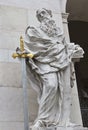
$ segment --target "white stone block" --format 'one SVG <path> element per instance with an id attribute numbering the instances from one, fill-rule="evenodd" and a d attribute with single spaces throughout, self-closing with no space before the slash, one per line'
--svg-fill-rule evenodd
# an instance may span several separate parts
<path id="1" fill-rule="evenodd" d="M 16 87 L 21 87 L 21 67 L 20 69 L 21 65 L 17 63 L 7 63 L 9 62 L 5 63 L 1 62 L 3 63 L 0 63 L 0 86 Z"/>
<path id="2" fill-rule="evenodd" d="M 0 29 L 8 30 L 13 31 L 25 31 L 25 29 L 27 25 L 27 10 L 23 9 L 15 8 L 16 7 L 2 6 L 0 4 Z"/>
<path id="3" fill-rule="evenodd" d="M 36 10 L 28 10 L 28 26 L 38 26 L 39 24 L 39 23 L 36 16 Z"/>
<path id="4" fill-rule="evenodd" d="M 23 103 L 22 99 L 23 101 L 22 96 L 22 90 L 18 88 L 10 88 L 6 87 L 8 88 L 0 87 L 0 121 L 23 121 L 23 105 L 22 101 Z"/>
<path id="5" fill-rule="evenodd" d="M 82 121 L 80 108 L 78 96 L 78 94 L 72 94 L 72 100 L 71 113 L 71 121 L 76 124 L 82 125 Z"/>
<path id="6" fill-rule="evenodd" d="M 6 31 L 0 30 L 0 49 L 7 49 L 12 50 L 10 49 L 15 50 L 20 44 L 20 36 L 23 36 L 24 38 L 24 33 L 26 32 L 20 32 Z"/>
<path id="7" fill-rule="evenodd" d="M 3 130 L 24 130 L 24 123 L 22 122 L 0 122 L 0 129 Z"/>
<path id="8" fill-rule="evenodd" d="M 0 129 L 3 130 L 24 130 L 24 122 L 0 122 Z M 32 123 L 29 123 L 29 127 L 31 127 Z"/>
<path id="9" fill-rule="evenodd" d="M 23 105 L 23 90 L 22 88 L 18 88 L 0 87 L 0 122 L 20 122 L 18 121 L 23 122 L 24 120 Z M 28 97 L 29 101 L 28 102 L 29 118 L 30 122 L 32 122 L 36 117 L 38 105 L 37 104 L 36 98 L 36 94 L 35 92 L 31 93 L 33 92 L 29 89 L 28 90 Z M 34 99 L 32 98 L 35 93 Z"/>
<path id="10" fill-rule="evenodd" d="M 52 0 L 48 1 L 50 0 L 37 0 L 39 1 L 33 0 L 29 0 L 31 1 L 25 0 L 15 0 L 15 2 L 11 0 L 6 0 L 8 1 L 2 0 L 0 0 L 0 4 L 7 5 L 15 6 L 20 7 L 28 8 L 29 9 L 33 9 L 31 10 L 35 9 L 35 10 L 39 8 L 45 8 L 53 10 L 57 12 L 60 11 L 59 4 L 60 6 L 59 1 L 59 0 L 50 1 Z"/>
<path id="11" fill-rule="evenodd" d="M 3 61 L 8 62 L 9 56 L 8 50 L 0 49 L 0 62 L 5 62 Z"/>

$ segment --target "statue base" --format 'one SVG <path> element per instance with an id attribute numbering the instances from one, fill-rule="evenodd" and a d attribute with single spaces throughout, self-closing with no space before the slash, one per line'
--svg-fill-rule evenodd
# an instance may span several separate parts
<path id="1" fill-rule="evenodd" d="M 44 127 L 31 128 L 29 129 L 32 130 L 88 130 L 88 128 L 80 126 L 76 126 L 78 127 L 46 127 L 42 128 Z"/>

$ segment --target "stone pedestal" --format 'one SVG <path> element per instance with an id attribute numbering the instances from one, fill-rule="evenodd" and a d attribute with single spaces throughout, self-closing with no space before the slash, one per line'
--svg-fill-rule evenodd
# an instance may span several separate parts
<path id="1" fill-rule="evenodd" d="M 30 127 L 30 130 L 88 130 L 88 128 L 84 128 L 80 126 L 75 126 L 77 127 L 50 127 L 44 128 L 32 129 Z"/>

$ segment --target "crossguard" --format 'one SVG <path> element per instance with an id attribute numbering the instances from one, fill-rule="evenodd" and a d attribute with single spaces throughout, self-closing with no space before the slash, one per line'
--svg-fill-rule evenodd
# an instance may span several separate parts
<path id="1" fill-rule="evenodd" d="M 12 56 L 15 60 L 16 57 L 23 58 L 27 58 L 27 57 L 32 59 L 34 56 L 33 54 L 21 54 L 13 53 Z"/>
<path id="2" fill-rule="evenodd" d="M 31 59 L 35 56 L 31 53 L 27 54 L 23 53 L 24 54 L 13 53 L 12 56 L 15 60 L 16 57 L 23 58 L 31 58 Z M 20 50 L 22 53 L 25 49 L 24 48 L 24 41 L 21 35 L 20 40 Z"/>

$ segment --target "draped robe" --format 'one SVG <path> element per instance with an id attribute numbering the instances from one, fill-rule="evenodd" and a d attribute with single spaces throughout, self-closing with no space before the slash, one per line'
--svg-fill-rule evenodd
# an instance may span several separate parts
<path id="1" fill-rule="evenodd" d="M 38 115 L 36 121 L 40 121 L 42 125 L 47 124 L 48 126 L 52 124 L 55 125 L 59 124 L 61 120 L 62 113 L 63 95 L 63 90 L 65 86 L 66 82 L 64 79 L 64 75 L 67 73 L 64 73 L 66 69 L 70 66 L 72 57 L 74 54 L 78 52 L 75 45 L 66 43 L 65 39 L 63 36 L 63 35 L 60 30 L 58 31 L 57 35 L 52 35 L 50 36 L 46 33 L 39 27 L 38 28 L 32 27 L 28 27 L 26 31 L 26 33 L 25 44 L 26 48 L 29 52 L 34 54 L 34 58 L 32 59 L 29 58 L 26 63 L 27 63 L 27 70 L 28 78 L 32 87 L 38 92 L 38 98 L 39 108 Z"/>

